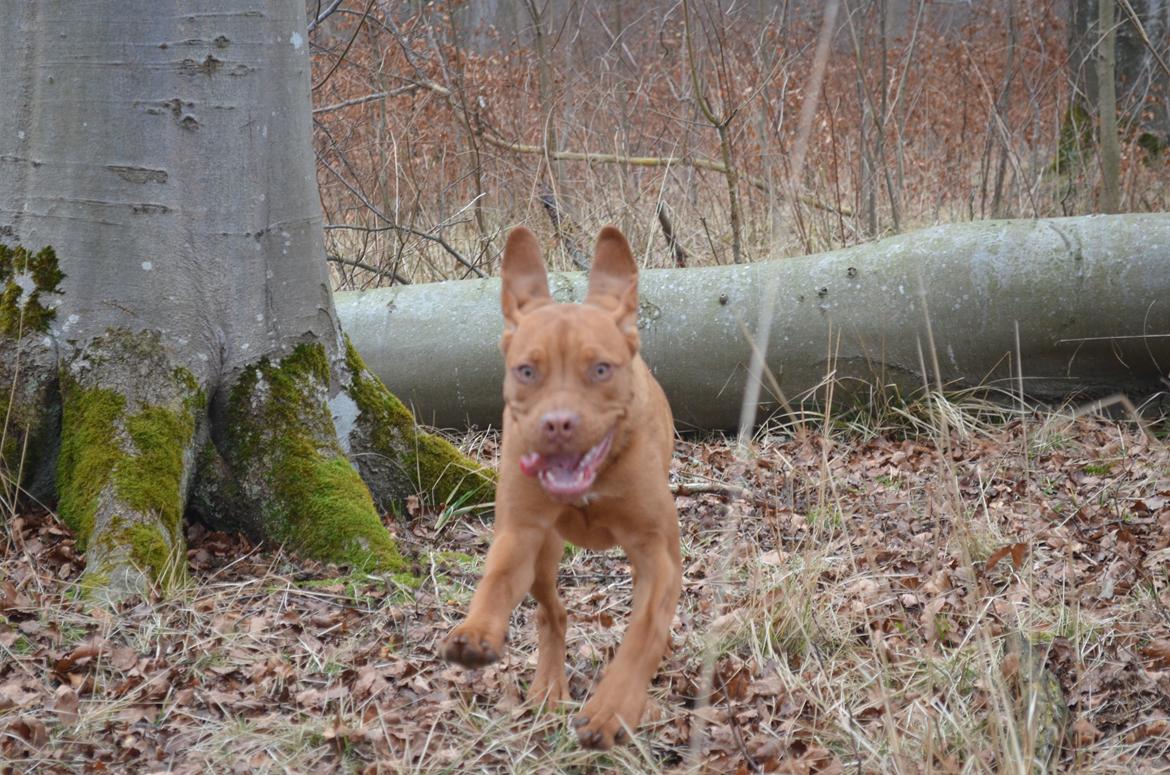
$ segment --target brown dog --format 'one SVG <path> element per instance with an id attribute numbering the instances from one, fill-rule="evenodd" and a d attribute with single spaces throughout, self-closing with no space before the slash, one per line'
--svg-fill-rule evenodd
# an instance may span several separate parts
<path id="1" fill-rule="evenodd" d="M 477 668 L 501 657 L 511 611 L 529 591 L 537 602 L 538 664 L 527 698 L 532 702 L 556 702 L 569 698 L 565 667 L 566 612 L 555 587 L 564 540 L 595 550 L 621 545 L 632 566 L 635 584 L 632 615 L 623 642 L 600 684 L 574 723 L 582 745 L 605 749 L 638 724 L 646 704 L 647 688 L 664 653 L 681 586 L 678 517 L 667 481 L 673 446 L 673 423 L 666 397 L 639 355 L 637 269 L 628 244 L 618 229 L 608 226 L 599 234 L 587 297 L 583 304 L 555 304 L 549 293 L 546 273 L 535 235 L 523 227 L 511 231 L 504 252 L 501 295 L 505 329 L 500 345 L 506 360 L 504 425 L 494 539 L 466 620 L 449 634 L 443 649 L 446 659 Z"/>

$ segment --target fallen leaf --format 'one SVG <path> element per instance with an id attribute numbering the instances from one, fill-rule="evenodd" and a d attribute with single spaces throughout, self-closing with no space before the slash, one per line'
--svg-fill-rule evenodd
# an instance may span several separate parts
<path id="1" fill-rule="evenodd" d="M 1019 570 L 1023 563 L 1028 553 L 1028 545 L 1025 543 L 1014 543 L 1007 545 L 1001 546 L 991 553 L 986 562 L 984 568 L 984 573 L 988 575 L 1002 559 L 1010 554 L 1011 556 L 1011 562 L 1014 570 Z"/>
<path id="2" fill-rule="evenodd" d="M 41 749 L 48 742 L 48 734 L 46 725 L 38 719 L 23 717 L 11 723 L 8 729 L 26 742 L 34 749 Z"/>
<path id="3" fill-rule="evenodd" d="M 0 710 L 5 710 L 14 707 L 22 707 L 31 703 L 40 696 L 36 691 L 30 691 L 18 681 L 11 681 L 0 686 Z"/>
<path id="4" fill-rule="evenodd" d="M 1089 721 L 1082 717 L 1073 723 L 1071 730 L 1073 735 L 1074 743 L 1079 747 L 1083 747 L 1091 744 L 1101 737 L 1101 733 L 1099 729 Z"/>
<path id="5" fill-rule="evenodd" d="M 79 721 L 79 696 L 69 685 L 61 685 L 55 693 L 52 708 L 61 723 L 66 726 L 73 726 Z"/>
<path id="6" fill-rule="evenodd" d="M 1142 649 L 1141 653 L 1145 656 L 1153 660 L 1155 667 L 1159 669 L 1170 668 L 1170 639 L 1159 639 L 1153 641 L 1148 645 Z"/>

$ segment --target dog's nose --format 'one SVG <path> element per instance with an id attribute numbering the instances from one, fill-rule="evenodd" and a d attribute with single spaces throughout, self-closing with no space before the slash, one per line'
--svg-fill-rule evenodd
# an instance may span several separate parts
<path id="1" fill-rule="evenodd" d="M 551 442 L 562 442 L 570 440 L 573 436 L 579 423 L 579 417 L 577 413 L 565 410 L 550 411 L 542 416 L 541 423 L 544 434 L 547 440 Z"/>

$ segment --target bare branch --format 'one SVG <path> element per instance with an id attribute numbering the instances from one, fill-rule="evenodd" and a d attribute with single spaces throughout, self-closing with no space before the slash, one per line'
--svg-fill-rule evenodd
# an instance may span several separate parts
<path id="1" fill-rule="evenodd" d="M 391 270 L 382 269 L 356 260 L 343 258 L 334 254 L 330 254 L 326 256 L 328 262 L 352 267 L 373 273 L 391 279 L 398 284 L 407 285 L 411 284 L 409 280 L 396 272 Z"/>
<path id="2" fill-rule="evenodd" d="M 704 169 L 727 175 L 727 168 L 720 162 L 702 157 L 684 156 L 650 157 L 626 156 L 617 154 L 586 152 L 556 151 L 550 155 L 554 159 L 592 163 L 616 164 L 646 167 L 661 167 L 686 166 L 698 169 Z M 518 153 L 543 155 L 547 152 L 544 147 L 508 141 L 485 132 L 481 135 L 489 144 Z M 800 195 L 800 201 L 809 206 L 836 214 L 851 216 L 853 211 L 846 207 L 837 207 L 822 202 L 808 195 Z M 768 191 L 767 183 L 759 178 L 745 175 L 741 178 L 754 187 L 762 191 Z"/>
<path id="3" fill-rule="evenodd" d="M 574 264 L 583 271 L 588 271 L 590 267 L 590 262 L 578 239 L 574 236 L 573 232 L 581 232 L 571 220 L 566 219 L 557 201 L 555 192 L 549 187 L 540 194 L 539 198 L 554 228 L 555 233 Z"/>
<path id="4" fill-rule="evenodd" d="M 389 98 L 416 91 L 421 88 L 426 88 L 423 84 L 412 83 L 394 90 L 375 93 L 354 98 L 337 103 L 313 109 L 313 114 L 329 113 L 349 107 Z"/>
<path id="5" fill-rule="evenodd" d="M 657 216 L 664 236 L 674 259 L 675 266 L 680 267 L 687 267 L 687 254 L 685 250 L 678 241 L 668 214 L 666 210 L 665 202 L 659 201 L 657 208 Z"/>
<path id="6" fill-rule="evenodd" d="M 1149 38 L 1145 28 L 1129 1 L 1130 0 L 1120 0 L 1132 22 L 1135 26 L 1143 43 L 1148 49 L 1165 73 L 1170 77 L 1170 68 L 1158 48 L 1153 45 Z"/>
<path id="7" fill-rule="evenodd" d="M 310 88 L 314 91 L 328 81 L 340 66 L 345 59 L 349 51 L 361 30 L 374 4 L 375 0 L 370 0 L 361 18 L 355 28 L 353 33 L 342 52 L 322 79 Z"/>
<path id="8" fill-rule="evenodd" d="M 365 206 L 379 218 L 388 224 L 384 227 L 364 227 L 355 225 L 339 224 L 328 224 L 324 226 L 324 230 L 335 230 L 342 229 L 369 232 L 392 231 L 409 234 L 438 244 L 457 261 L 479 277 L 486 278 L 486 274 L 462 255 L 441 236 L 400 224 L 395 223 L 378 209 L 363 195 L 351 186 L 335 170 L 322 160 L 323 166 L 330 170 L 351 192 L 360 199 Z"/>
<path id="9" fill-rule="evenodd" d="M 324 21 L 338 9 L 343 0 L 333 0 L 328 7 L 323 10 L 319 10 L 315 18 L 307 24 L 307 31 L 311 33 Z"/>

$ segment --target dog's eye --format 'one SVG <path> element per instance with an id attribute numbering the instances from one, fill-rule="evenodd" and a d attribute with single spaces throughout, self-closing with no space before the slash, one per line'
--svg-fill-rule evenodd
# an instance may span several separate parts
<path id="1" fill-rule="evenodd" d="M 613 368 L 611 364 L 603 362 L 595 363 L 591 368 L 590 373 L 591 378 L 597 382 L 607 381 L 611 376 Z"/>
<path id="2" fill-rule="evenodd" d="M 514 376 L 522 383 L 529 384 L 535 381 L 537 377 L 536 369 L 531 364 L 521 364 L 513 369 Z"/>

